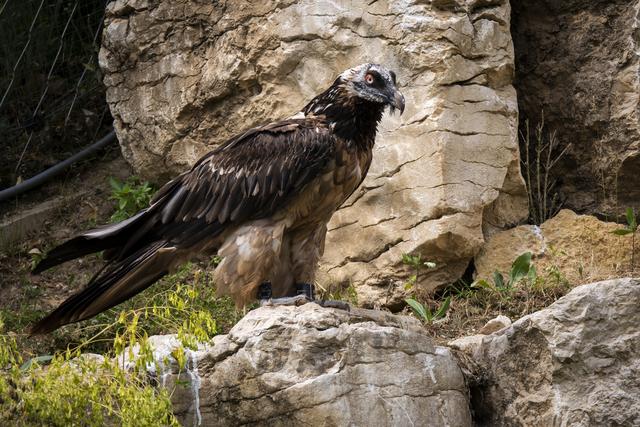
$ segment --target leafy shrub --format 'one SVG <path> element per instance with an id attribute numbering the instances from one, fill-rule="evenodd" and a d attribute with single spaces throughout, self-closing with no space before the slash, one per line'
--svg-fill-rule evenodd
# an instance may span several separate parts
<path id="1" fill-rule="evenodd" d="M 111 222 L 118 222 L 126 219 L 132 216 L 140 210 L 148 206 L 154 193 L 153 187 L 146 181 L 142 181 L 135 176 L 131 176 L 123 182 L 111 177 L 109 181 L 112 189 L 111 199 L 117 201 L 116 211 L 111 217 Z"/>
<path id="2" fill-rule="evenodd" d="M 16 348 L 15 341 L 6 335 L 0 335 L 0 421 L 6 425 L 39 425 L 64 426 L 75 425 L 96 426 L 111 425 L 136 426 L 179 425 L 172 413 L 170 397 L 167 389 L 155 389 L 142 371 L 126 371 L 114 359 L 106 358 L 102 360 L 86 357 L 78 357 L 78 353 L 68 352 L 51 357 L 50 364 L 43 368 L 36 362 L 20 367 L 21 360 Z"/>
<path id="3" fill-rule="evenodd" d="M 209 341 L 218 331 L 220 322 L 228 327 L 241 317 L 229 298 L 215 298 L 215 290 L 210 275 L 190 263 L 175 274 L 167 277 L 160 283 L 120 306 L 85 322 L 67 326 L 58 331 L 66 344 L 75 341 L 68 350 L 34 358 L 24 363 L 13 337 L 3 333 L 0 325 L 0 425 L 85 425 L 92 426 L 113 425 L 136 426 L 179 425 L 172 414 L 169 392 L 153 387 L 147 375 L 147 365 L 165 361 L 155 361 L 148 336 L 160 333 L 176 333 L 181 346 L 171 353 L 182 369 L 186 364 L 185 348 L 195 348 L 199 342 Z M 115 356 L 124 353 L 127 346 L 130 353 L 135 346 L 139 349 L 135 359 L 128 353 L 129 359 L 135 361 L 134 369 L 126 369 L 118 364 Z M 105 360 L 77 356 L 86 351 L 105 353 Z"/>

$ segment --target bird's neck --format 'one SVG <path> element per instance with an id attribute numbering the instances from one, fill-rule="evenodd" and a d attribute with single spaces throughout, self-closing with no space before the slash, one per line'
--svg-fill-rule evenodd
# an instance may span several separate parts
<path id="1" fill-rule="evenodd" d="M 334 85 L 316 97 L 302 110 L 306 116 L 322 117 L 337 136 L 351 142 L 357 147 L 370 150 L 374 145 L 377 128 L 383 114 L 384 106 L 363 99 L 352 95 L 345 88 Z"/>

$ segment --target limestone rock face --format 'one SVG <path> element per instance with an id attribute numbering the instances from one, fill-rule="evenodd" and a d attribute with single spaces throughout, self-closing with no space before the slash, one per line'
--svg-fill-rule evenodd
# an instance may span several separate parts
<path id="1" fill-rule="evenodd" d="M 547 308 L 520 319 L 507 328 L 487 336 L 477 336 L 472 340 L 459 340 L 450 344 L 463 350 L 479 365 L 486 376 L 483 387 L 474 395 L 483 396 L 482 400 L 474 402 L 475 421 L 478 425 L 497 426 L 563 426 L 640 425 L 640 330 L 638 326 L 640 319 L 640 279 L 617 279 L 580 286 Z"/>
<path id="2" fill-rule="evenodd" d="M 399 85 L 406 98 L 407 107 L 403 116 L 386 117 L 381 124 L 372 167 L 363 185 L 337 213 L 330 224 L 320 283 L 355 283 L 361 305 L 389 305 L 402 299 L 402 285 L 411 273 L 400 261 L 403 253 L 423 253 L 423 258 L 437 262 L 438 268 L 420 276 L 422 288 L 431 289 L 459 278 L 488 235 L 526 217 L 527 201 L 519 167 L 517 139 L 518 118 L 516 96 L 513 86 L 514 54 L 510 36 L 510 8 L 508 0 L 394 1 L 335 1 L 285 0 L 219 2 L 184 0 L 117 0 L 108 5 L 100 59 L 109 103 L 124 156 L 142 176 L 160 181 L 181 172 L 214 146 L 246 128 L 296 113 L 314 96 L 330 85 L 341 71 L 363 62 L 381 62 L 397 72 Z"/>
<path id="3" fill-rule="evenodd" d="M 490 278 L 494 271 L 508 272 L 514 259 L 526 252 L 532 252 L 535 265 L 539 274 L 549 273 L 550 269 L 558 271 L 572 283 L 582 283 L 622 276 L 630 272 L 632 247 L 631 236 L 617 236 L 610 232 L 623 227 L 619 224 L 604 222 L 592 216 L 577 214 L 569 210 L 562 210 L 553 218 L 548 220 L 540 226 L 524 225 L 494 235 L 483 247 L 475 259 L 476 277 L 485 279 Z"/>
<path id="4" fill-rule="evenodd" d="M 516 50 L 517 86 L 521 118 L 531 120 L 533 125 L 537 123 L 543 110 L 548 131 L 556 131 L 562 147 L 572 144 L 570 152 L 554 173 L 560 180 L 560 195 L 567 200 L 565 206 L 580 212 L 621 212 L 628 206 L 636 206 L 640 198 L 640 38 L 639 26 L 640 0 L 591 0 L 532 0 L 512 2 L 514 10 L 513 37 Z"/>
<path id="5" fill-rule="evenodd" d="M 252 311 L 226 335 L 216 337 L 211 345 L 189 355 L 186 369 L 179 374 L 175 364 L 160 375 L 161 383 L 173 390 L 174 409 L 183 425 L 225 426 L 250 424 L 279 426 L 300 425 L 349 426 L 423 425 L 428 420 L 429 425 L 471 426 L 470 410 L 462 372 L 447 349 L 435 346 L 415 319 L 386 313 L 355 309 L 351 312 L 322 308 L 315 304 L 307 304 L 301 307 L 265 307 Z M 172 336 L 150 341 L 160 349 L 163 357 L 172 351 L 167 347 L 178 345 Z"/>

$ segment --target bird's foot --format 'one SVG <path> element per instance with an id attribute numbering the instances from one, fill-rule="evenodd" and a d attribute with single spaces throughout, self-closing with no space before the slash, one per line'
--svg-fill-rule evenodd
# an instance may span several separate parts
<path id="1" fill-rule="evenodd" d="M 258 289 L 258 297 L 261 306 L 299 306 L 312 301 L 312 298 L 308 296 L 307 292 L 298 293 L 298 295 L 288 297 L 272 298 L 272 287 L 270 282 L 265 282 L 260 285 Z M 311 288 L 311 295 L 313 295 L 313 291 Z"/>
<path id="2" fill-rule="evenodd" d="M 300 306 L 310 302 L 314 302 L 322 307 L 340 309 L 350 311 L 350 305 L 344 301 L 328 300 L 316 300 L 315 297 L 314 284 L 302 283 L 296 284 L 296 289 L 297 295 L 272 299 L 272 288 L 270 282 L 266 282 L 261 284 L 258 290 L 258 297 L 261 306 Z"/>
<path id="3" fill-rule="evenodd" d="M 316 300 L 312 302 L 314 302 L 319 305 L 323 307 L 341 309 L 341 310 L 350 311 L 351 308 L 349 304 L 343 301 L 335 300 Z"/>

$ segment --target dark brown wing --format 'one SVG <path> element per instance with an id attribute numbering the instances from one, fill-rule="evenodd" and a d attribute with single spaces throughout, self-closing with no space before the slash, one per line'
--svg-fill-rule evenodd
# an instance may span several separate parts
<path id="1" fill-rule="evenodd" d="M 166 184 L 155 196 L 147 213 L 148 219 L 130 238 L 115 258 L 120 259 L 147 242 L 162 239 L 184 247 L 192 245 L 205 236 L 214 237 L 229 225 L 251 219 L 266 217 L 281 207 L 307 183 L 323 171 L 329 160 L 335 157 L 335 137 L 323 122 L 313 119 L 291 119 L 252 129 L 222 145 L 205 156 L 194 165 L 192 169 Z"/>
<path id="2" fill-rule="evenodd" d="M 163 186 L 154 197 L 150 206 L 128 220 L 89 231 L 73 238 L 50 251 L 34 270 L 36 274 L 66 261 L 95 252 L 104 251 L 104 259 L 111 261 L 121 261 L 146 246 L 160 240 L 182 247 L 189 247 L 208 237 L 212 238 L 218 235 L 230 224 L 267 216 L 283 205 L 309 181 L 320 173 L 335 153 L 335 137 L 321 120 L 304 118 L 287 120 L 254 128 L 230 140 L 203 157 L 191 169 Z"/>
<path id="3" fill-rule="evenodd" d="M 280 122 L 253 129 L 221 146 L 203 158 L 187 173 L 178 178 L 179 184 L 173 188 L 171 197 L 160 195 L 165 200 L 162 212 L 162 223 L 185 222 L 196 219 L 205 219 L 206 223 L 224 224 L 263 217 L 272 213 L 314 177 L 319 174 L 334 155 L 335 145 L 334 137 L 322 122 L 309 119 L 299 119 Z"/>

